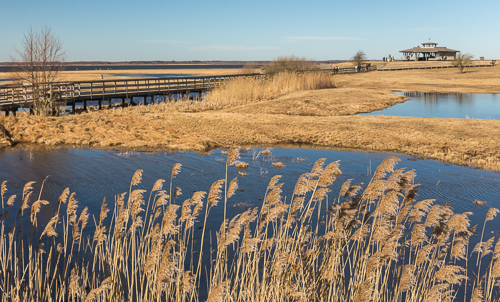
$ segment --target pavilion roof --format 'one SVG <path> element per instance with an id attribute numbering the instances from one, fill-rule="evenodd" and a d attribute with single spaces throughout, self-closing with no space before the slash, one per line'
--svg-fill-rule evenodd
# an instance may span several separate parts
<path id="1" fill-rule="evenodd" d="M 410 49 L 402 50 L 399 52 L 406 53 L 426 53 L 445 52 L 459 52 L 461 51 L 445 48 L 447 47 L 423 47 L 417 46 L 419 47 L 414 47 Z"/>

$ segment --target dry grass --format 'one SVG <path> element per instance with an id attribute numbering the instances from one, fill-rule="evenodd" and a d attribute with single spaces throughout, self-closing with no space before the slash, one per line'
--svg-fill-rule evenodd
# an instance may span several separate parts
<path id="1" fill-rule="evenodd" d="M 393 71 L 376 71 L 367 73 L 347 74 L 336 77 L 336 83 L 338 87 L 359 88 L 372 88 L 374 89 L 411 92 L 431 92 L 454 93 L 500 93 L 500 65 L 494 67 L 472 68 L 466 68 L 464 73 L 459 73 L 457 68 L 443 69 L 415 70 Z"/>
<path id="2" fill-rule="evenodd" d="M 4 124 L 14 141 L 50 145 L 92 146 L 102 148 L 150 148 L 196 150 L 207 150 L 218 147 L 227 147 L 234 143 L 242 145 L 261 145 L 296 144 L 335 148 L 350 148 L 394 152 L 425 157 L 462 165 L 500 171 L 500 125 L 500 121 L 370 116 L 342 116 L 382 109 L 402 101 L 402 97 L 391 94 L 390 90 L 453 92 L 496 92 L 500 86 L 500 67 L 467 69 L 463 75 L 452 69 L 373 72 L 350 75 L 337 75 L 333 77 L 340 88 L 289 92 L 277 98 L 256 100 L 221 98 L 221 102 L 215 101 L 206 104 L 192 101 L 100 111 L 73 116 L 37 118 L 20 115 L 6 118 Z M 253 84 L 249 85 L 243 91 L 252 91 Z M 201 112 L 195 112 L 214 108 L 224 109 Z M 236 94 L 238 86 L 227 94 Z"/>
<path id="3" fill-rule="evenodd" d="M 31 182 L 16 196 L 8 194 L 6 181 L 1 184 L 2 212 L 0 223 L 0 279 L 2 301 L 201 301 L 200 290 L 206 288 L 209 301 L 451 301 L 458 295 L 481 297 L 486 301 L 498 301 L 500 269 L 500 241 L 484 236 L 485 224 L 493 219 L 499 211 L 491 207 L 483 223 L 479 242 L 474 247 L 469 239 L 476 233 L 476 227 L 471 227 L 469 217 L 472 213 L 454 213 L 450 205 L 434 205 L 434 200 L 416 200 L 418 185 L 414 183 L 415 172 L 394 168 L 399 159 L 390 156 L 376 169 L 372 180 L 363 188 L 346 180 L 339 192 L 331 193 L 329 188 L 341 173 L 338 161 L 325 165 L 325 159 L 317 160 L 311 171 L 300 176 L 293 192 L 283 192 L 279 174 L 272 177 L 260 207 L 249 209 L 234 217 L 227 217 L 224 209 L 224 219 L 212 245 L 202 244 L 208 238 L 207 221 L 213 208 L 224 201 L 224 208 L 237 190 L 237 178 L 227 186 L 227 174 L 213 184 L 209 192 L 196 191 L 181 204 L 174 204 L 163 186 L 164 180 L 157 180 L 149 192 L 139 189 L 143 170 L 138 170 L 132 178 L 129 192 L 118 194 L 110 212 L 108 203 L 103 200 L 100 214 L 88 212 L 87 207 L 80 211 L 74 194 L 67 188 L 58 200 L 39 200 Z M 231 149 L 225 166 L 229 168 L 238 157 L 238 149 Z M 89 214 L 95 214 L 95 226 L 87 237 Z M 38 221 L 42 211 L 47 214 L 50 203 L 54 211 L 49 219 Z M 194 230 L 201 229 L 201 243 L 194 243 Z M 172 178 L 180 171 L 174 165 Z M 204 255 L 209 256 L 210 261 L 200 262 Z"/>
<path id="4" fill-rule="evenodd" d="M 184 112 L 194 112 L 210 110 L 220 110 L 253 103 L 261 101 L 272 100 L 295 91 L 305 91 L 322 89 L 335 87 L 333 76 L 326 73 L 318 72 L 308 72 L 304 73 L 288 72 L 284 72 L 272 76 L 250 77 L 242 77 L 231 79 L 219 88 L 210 92 L 203 102 L 195 101 L 180 102 L 167 104 L 168 110 L 176 110 Z"/>
<path id="5" fill-rule="evenodd" d="M 304 58 L 297 57 L 292 55 L 293 56 L 283 56 L 276 59 L 263 66 L 262 69 L 265 74 L 276 74 L 286 72 L 305 72 L 314 71 L 318 69 L 319 67 L 317 63 L 311 60 Z"/>
<path id="6" fill-rule="evenodd" d="M 277 114 L 244 114 L 215 111 L 192 113 L 181 113 L 161 110 L 155 106 L 139 106 L 137 107 L 95 112 L 73 116 L 40 118 L 22 115 L 5 118 L 5 126 L 11 134 L 14 141 L 55 146 L 67 144 L 75 146 L 107 148 L 145 148 L 195 150 L 203 151 L 219 147 L 227 147 L 235 143 L 243 146 L 296 144 L 321 147 L 362 149 L 366 150 L 387 151 L 419 156 L 462 165 L 500 171 L 500 121 L 489 120 L 420 118 L 377 116 L 301 116 Z"/>
<path id="7" fill-rule="evenodd" d="M 286 166 L 281 162 L 274 162 L 273 164 L 272 162 L 272 166 L 274 166 L 276 168 L 280 169 Z"/>
<path id="8" fill-rule="evenodd" d="M 305 116 L 339 116 L 360 114 L 384 109 L 399 103 L 404 102 L 404 96 L 396 95 L 389 90 L 379 90 L 360 88 L 337 88 L 333 89 L 306 90 L 289 93 L 281 97 L 274 99 L 260 101 L 225 109 L 224 112 L 229 112 L 245 114 L 279 114 Z"/>

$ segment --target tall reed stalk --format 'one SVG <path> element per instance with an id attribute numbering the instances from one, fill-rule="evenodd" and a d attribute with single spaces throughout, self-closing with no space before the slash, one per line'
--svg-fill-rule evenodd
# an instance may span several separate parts
<path id="1" fill-rule="evenodd" d="M 226 217 L 227 201 L 236 194 L 237 178 L 228 183 L 228 170 L 238 162 L 238 149 L 232 148 L 228 155 L 225 174 L 211 186 L 209 192 L 196 191 L 180 204 L 171 202 L 173 177 L 180 173 L 180 164 L 173 167 L 169 189 L 163 189 L 164 180 L 156 180 L 150 192 L 138 188 L 142 181 L 142 169 L 134 174 L 128 192 L 117 195 L 110 211 L 107 201 L 103 200 L 100 213 L 94 219 L 93 235 L 87 236 L 88 208 L 78 211 L 77 195 L 66 188 L 57 201 L 42 201 L 42 188 L 36 195 L 31 181 L 18 196 L 9 194 L 6 181 L 1 184 L 2 213 L 0 217 L 0 294 L 3 301 L 331 301 L 451 301 L 460 296 L 473 301 L 499 301 L 500 243 L 495 237 L 484 238 L 486 222 L 493 220 L 498 210 L 492 207 L 488 212 L 479 241 L 469 254 L 470 238 L 476 234 L 476 227 L 471 227 L 469 217 L 472 213 L 455 213 L 448 204 L 435 204 L 434 200 L 417 200 L 419 185 L 414 183 L 414 170 L 395 169 L 398 159 L 390 156 L 379 166 L 364 190 L 350 179 L 343 183 L 339 192 L 331 193 L 330 186 L 340 175 L 339 162 L 325 163 L 325 159 L 318 160 L 310 171 L 300 176 L 292 193 L 283 192 L 279 174 L 272 177 L 260 207 L 251 208 L 233 217 Z M 211 211 L 220 201 L 224 201 L 224 220 L 216 235 L 216 242 L 208 246 L 207 222 Z M 39 212 L 50 202 L 58 202 L 54 216 L 39 222 Z"/>

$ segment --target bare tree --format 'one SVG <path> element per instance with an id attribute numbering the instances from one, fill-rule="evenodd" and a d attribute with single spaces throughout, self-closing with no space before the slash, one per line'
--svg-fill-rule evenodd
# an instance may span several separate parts
<path id="1" fill-rule="evenodd" d="M 458 53 L 455 58 L 452 62 L 452 65 L 458 68 L 460 73 L 462 73 L 465 67 L 468 65 L 472 64 L 473 55 L 466 53 L 464 54 Z"/>
<path id="2" fill-rule="evenodd" d="M 26 90 L 31 92 L 32 100 L 26 100 L 33 111 L 35 115 L 46 115 L 48 107 L 54 109 L 57 105 L 55 102 L 57 95 L 56 89 L 52 84 L 58 80 L 58 73 L 64 69 L 65 54 L 63 50 L 63 44 L 58 38 L 54 36 L 50 28 L 44 27 L 38 31 L 31 27 L 24 35 L 21 44 L 21 49 L 16 50 L 19 57 L 11 57 L 15 67 L 16 80 L 24 85 Z"/>
<path id="3" fill-rule="evenodd" d="M 361 66 L 363 62 L 367 61 L 366 60 L 366 56 L 364 52 L 360 50 L 354 55 L 352 59 L 354 64 L 357 66 Z"/>

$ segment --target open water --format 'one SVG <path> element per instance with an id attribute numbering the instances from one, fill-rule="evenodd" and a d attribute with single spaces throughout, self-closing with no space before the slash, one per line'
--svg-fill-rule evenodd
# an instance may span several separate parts
<path id="1" fill-rule="evenodd" d="M 405 95 L 409 100 L 403 103 L 397 104 L 389 108 L 382 110 L 360 115 L 379 115 L 396 116 L 419 117 L 450 118 L 457 118 L 464 119 L 468 118 L 475 119 L 487 119 L 500 120 L 500 94 L 458 94 L 436 93 L 404 93 L 400 92 L 396 94 Z"/>
<path id="2" fill-rule="evenodd" d="M 0 150 L 0 181 L 7 180 L 9 194 L 17 194 L 21 197 L 23 185 L 29 181 L 36 181 L 35 187 L 39 188 L 47 176 L 41 197 L 53 203 L 46 208 L 48 218 L 52 207 L 56 207 L 58 197 L 67 186 L 75 193 L 81 208 L 88 206 L 91 214 L 98 215 L 103 198 L 107 200 L 111 207 L 116 195 L 128 191 L 132 175 L 138 169 L 144 169 L 142 185 L 144 189 L 150 190 L 156 180 L 161 178 L 169 181 L 172 167 L 175 163 L 182 163 L 182 172 L 173 180 L 173 185 L 181 188 L 183 193 L 175 202 L 180 203 L 198 190 L 208 191 L 213 182 L 224 177 L 225 169 L 225 157 L 219 149 L 205 155 L 192 152 L 128 152 L 81 149 L 31 150 L 16 148 Z M 252 149 L 242 153 L 242 160 L 249 163 L 249 168 L 244 170 L 248 175 L 239 176 L 239 191 L 229 202 L 229 217 L 242 212 L 249 206 L 254 207 L 260 205 L 270 178 L 277 174 L 282 175 L 284 196 L 290 197 L 298 177 L 303 173 L 309 172 L 314 162 L 320 158 L 327 158 L 327 163 L 338 160 L 343 174 L 335 183 L 329 198 L 332 203 L 337 196 L 340 186 L 345 180 L 353 178 L 353 184 L 367 184 L 379 163 L 385 158 L 394 154 L 314 149 L 293 148 L 295 149 L 272 149 L 272 156 L 257 155 L 263 149 Z M 401 160 L 397 168 L 415 169 L 417 175 L 416 182 L 422 184 L 418 199 L 431 198 L 442 204 L 448 201 L 456 212 L 471 211 L 475 213 L 472 219 L 482 223 L 489 207 L 500 207 L 500 173 L 457 166 L 408 156 L 397 155 Z M 221 224 L 220 216 L 223 207 L 214 210 L 210 223 L 216 230 Z M 238 170 L 232 166 L 229 170 L 229 180 L 238 176 Z M 283 162 L 285 167 L 281 169 L 276 168 L 271 164 L 277 161 Z M 473 205 L 474 200 L 486 201 L 486 205 L 481 207 Z M 491 223 L 491 231 L 499 230 L 500 223 Z M 297 158 L 307 158 L 307 161 L 297 161 Z"/>

